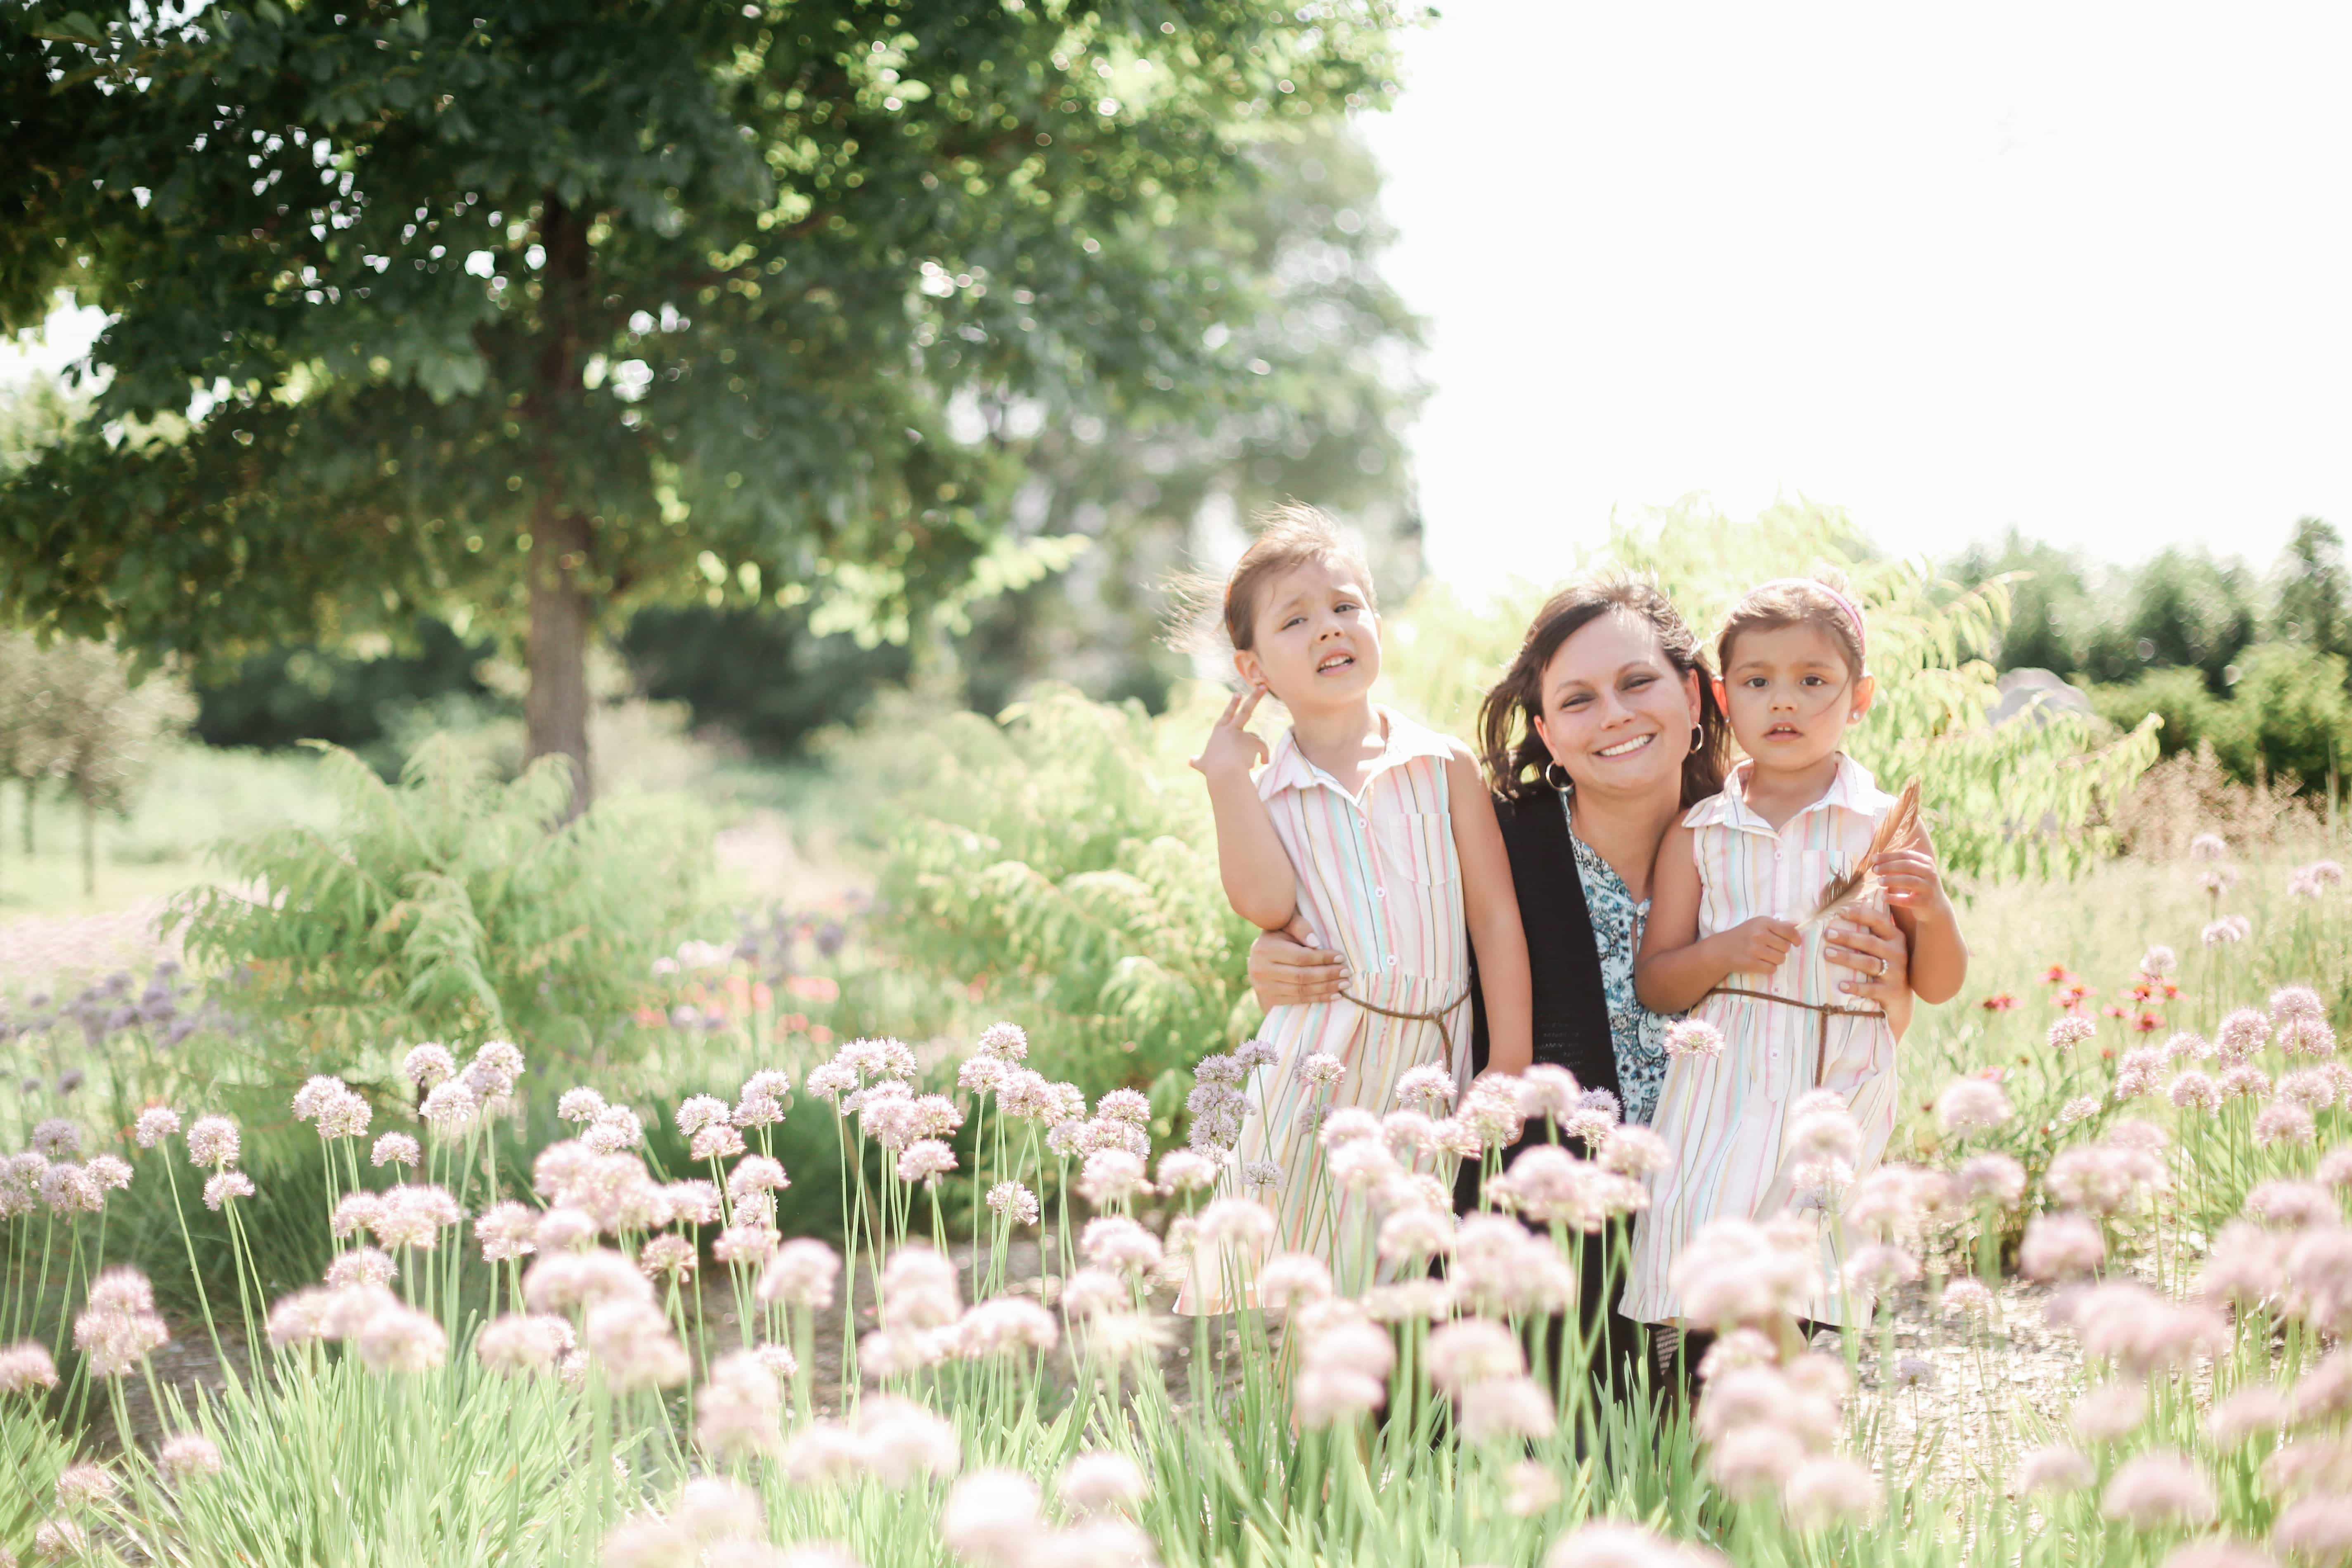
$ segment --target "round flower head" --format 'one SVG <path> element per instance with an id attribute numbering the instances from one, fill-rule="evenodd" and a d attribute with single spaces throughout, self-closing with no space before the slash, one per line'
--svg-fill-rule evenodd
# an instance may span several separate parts
<path id="1" fill-rule="evenodd" d="M 226 1202 L 237 1198 L 252 1198 L 257 1190 L 251 1179 L 239 1171 L 218 1171 L 206 1180 L 203 1194 L 203 1200 L 209 1210 L 219 1211 Z"/>
<path id="2" fill-rule="evenodd" d="M 1297 1081 L 1310 1087 L 1329 1087 L 1338 1083 L 1345 1074 L 1345 1065 L 1341 1058 L 1329 1053 L 1317 1052 L 1303 1057 L 1295 1071 Z"/>
<path id="3" fill-rule="evenodd" d="M 2312 1112 L 2302 1106 L 2282 1100 L 2272 1102 L 2256 1116 L 2252 1129 L 2253 1142 L 2260 1148 L 2294 1144 L 2307 1145 L 2313 1142 L 2315 1133 L 2315 1124 Z"/>
<path id="4" fill-rule="evenodd" d="M 758 1284 L 759 1298 L 763 1303 L 820 1310 L 831 1306 L 841 1265 L 839 1255 L 824 1242 L 806 1237 L 800 1237 L 783 1242 L 770 1258 Z"/>
<path id="5" fill-rule="evenodd" d="M 2086 1456 L 2071 1447 L 2049 1447 L 2028 1454 L 2019 1467 L 2019 1489 L 2027 1493 L 2060 1493 L 2078 1491 L 2087 1488 L 2095 1478 L 2095 1467 Z"/>
<path id="6" fill-rule="evenodd" d="M 608 1106 L 602 1093 L 592 1088 L 577 1087 L 564 1091 L 558 1100 L 557 1113 L 560 1120 L 579 1124 L 592 1123 Z"/>
<path id="7" fill-rule="evenodd" d="M 2171 947 L 2159 944 L 2149 947 L 2141 958 L 2138 967 L 2141 973 L 2151 978 L 2159 978 L 2171 973 L 2178 965 L 2178 954 Z"/>
<path id="8" fill-rule="evenodd" d="M 2063 1056 L 2070 1053 L 2078 1046 L 2094 1037 L 2096 1026 L 2089 1020 L 2071 1014 L 2056 1019 L 2047 1031 L 2046 1041 L 2051 1049 Z"/>
<path id="9" fill-rule="evenodd" d="M 1395 1098 L 1400 1106 L 1431 1110 L 1452 1104 L 1455 1097 L 1456 1089 L 1452 1070 L 1438 1064 L 1410 1068 L 1398 1078 L 1394 1090 Z"/>
<path id="10" fill-rule="evenodd" d="M 2261 1010 L 2251 1008 L 2242 1008 L 2226 1015 L 2217 1031 L 2215 1044 L 2218 1056 L 2225 1066 L 2234 1066 L 2246 1060 L 2267 1044 L 2272 1033 L 2271 1021 Z"/>
<path id="11" fill-rule="evenodd" d="M 1037 1488 L 1027 1477 L 1011 1470 L 976 1470 L 959 1480 L 949 1493 L 940 1517 L 940 1536 L 952 1553 L 977 1568 L 1013 1568 L 1026 1560 L 1039 1532 Z"/>
<path id="12" fill-rule="evenodd" d="M 957 1163 L 955 1154 L 945 1142 L 935 1139 L 922 1139 L 912 1143 L 898 1156 L 897 1169 L 898 1178 L 909 1184 L 934 1184 L 939 1177 L 955 1169 Z"/>
<path id="13" fill-rule="evenodd" d="M 456 1075 L 457 1068 L 452 1054 L 440 1043 L 427 1042 L 412 1047 L 405 1055 L 403 1065 L 404 1075 L 419 1089 L 427 1090 Z"/>
<path id="14" fill-rule="evenodd" d="M 1544 1568 L 1720 1568 L 1726 1560 L 1713 1552 L 1667 1540 L 1643 1528 L 1614 1522 L 1595 1522 L 1584 1524 L 1559 1538 L 1544 1561 Z"/>
<path id="15" fill-rule="evenodd" d="M 1972 1204 L 1989 1203 L 2005 1206 L 2014 1205 L 2022 1194 L 2027 1181 L 2021 1163 L 2007 1154 L 1990 1152 L 1971 1156 L 1957 1169 L 1954 1179 L 1958 1194 L 1962 1201 Z"/>
<path id="16" fill-rule="evenodd" d="M 2344 1498 L 2314 1496 L 2299 1500 L 2282 1510 L 2273 1523 L 2270 1544 L 2299 1562 L 2341 1564 L 2352 1561 L 2352 1503 Z M 2250 1561 L 2243 1568 L 2255 1568 Z"/>
<path id="17" fill-rule="evenodd" d="M 54 1388 L 59 1380 L 48 1350 L 36 1341 L 26 1341 L 14 1345 L 0 1347 L 0 1396 L 28 1393 Z"/>
<path id="18" fill-rule="evenodd" d="M 405 1133 L 389 1132 L 377 1137 L 372 1152 L 372 1163 L 377 1167 L 393 1164 L 410 1169 L 415 1168 L 421 1161 L 421 1149 L 416 1139 Z"/>
<path id="19" fill-rule="evenodd" d="M 1883 1500 L 1882 1486 L 1867 1467 L 1849 1458 L 1824 1455 L 1808 1460 L 1793 1470 L 1782 1486 L 1781 1501 L 1790 1522 L 1801 1531 L 1815 1531 L 1835 1524 L 1864 1521 L 1875 1515 Z"/>
<path id="20" fill-rule="evenodd" d="M 994 1184 L 987 1193 L 986 1203 L 990 1209 L 1013 1226 L 1025 1226 L 1037 1224 L 1041 1212 L 1040 1204 L 1035 1194 L 1021 1183 L 1006 1181 Z"/>
<path id="21" fill-rule="evenodd" d="M 1702 1020 L 1691 1018 L 1678 1021 L 1668 1027 L 1664 1038 L 1664 1048 L 1670 1057 L 1712 1058 L 1720 1057 L 1724 1047 L 1724 1038 L 1719 1029 Z"/>
<path id="22" fill-rule="evenodd" d="M 1007 1022 L 999 1022 L 982 1030 L 975 1047 L 980 1054 L 1006 1061 L 1017 1061 L 1025 1058 L 1028 1049 L 1027 1036 L 1019 1026 Z"/>
<path id="23" fill-rule="evenodd" d="M 2080 1277 L 2096 1269 L 2105 1260 L 2105 1241 L 2096 1225 L 2078 1215 L 2043 1215 L 2029 1220 L 2020 1249 L 2019 1263 L 2026 1276 L 2039 1280 L 2054 1281 Z"/>
<path id="24" fill-rule="evenodd" d="M 1217 1166 L 1205 1157 L 1187 1150 L 1175 1150 L 1162 1155 L 1158 1171 L 1158 1186 L 1171 1194 L 1196 1191 L 1211 1185 L 1216 1179 Z"/>
<path id="25" fill-rule="evenodd" d="M 1056 1482 L 1055 1490 L 1065 1507 L 1080 1515 L 1128 1510 L 1142 1500 L 1150 1489 L 1140 1468 L 1124 1454 L 1089 1449 L 1077 1454 L 1066 1464 Z"/>
<path id="26" fill-rule="evenodd" d="M 182 1432 L 166 1438 L 158 1451 L 157 1465 L 163 1474 L 173 1485 L 182 1485 L 220 1473 L 225 1465 L 218 1447 L 203 1434 Z"/>
<path id="27" fill-rule="evenodd" d="M 1947 1086 L 1936 1101 L 1936 1116 L 1946 1136 L 1965 1137 L 1993 1128 L 2009 1120 L 2013 1112 L 1999 1084 L 1980 1078 L 1960 1078 Z"/>
<path id="28" fill-rule="evenodd" d="M 199 1117 L 188 1129 L 187 1146 L 191 1163 L 199 1167 L 217 1167 L 235 1164 L 240 1157 L 240 1135 L 236 1124 L 226 1116 Z"/>
<path id="29" fill-rule="evenodd" d="M 2212 1487 L 2184 1456 L 2165 1450 L 2151 1450 L 2126 1462 L 2109 1481 L 2100 1502 L 2103 1516 L 2144 1531 L 2201 1525 L 2213 1520 L 2218 1505 Z"/>
<path id="30" fill-rule="evenodd" d="M 2146 1384 L 2135 1381 L 2110 1383 L 2095 1387 L 2076 1401 L 2070 1418 L 2076 1432 L 2092 1443 L 2105 1443 L 2118 1440 L 2139 1427 L 2147 1418 L 2149 1405 Z"/>
<path id="31" fill-rule="evenodd" d="M 134 1128 L 134 1139 L 142 1149 L 151 1149 L 165 1139 L 179 1132 L 182 1125 L 179 1113 L 168 1106 L 149 1107 L 140 1113 Z"/>

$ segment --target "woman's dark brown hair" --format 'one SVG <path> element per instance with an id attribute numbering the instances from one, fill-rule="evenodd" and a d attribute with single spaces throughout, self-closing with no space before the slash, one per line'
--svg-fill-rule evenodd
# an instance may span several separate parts
<path id="1" fill-rule="evenodd" d="M 1541 683 L 1548 663 L 1569 638 L 1604 614 L 1620 614 L 1648 628 L 1678 677 L 1699 677 L 1701 743 L 1689 753 L 1683 767 L 1682 803 L 1685 807 L 1721 790 L 1730 747 L 1730 727 L 1715 693 L 1713 673 L 1691 630 L 1666 597 L 1649 583 L 1630 578 L 1576 583 L 1556 593 L 1538 613 L 1510 666 L 1482 700 L 1477 721 L 1480 759 L 1493 788 L 1506 799 L 1519 800 L 1540 789 L 1545 766 L 1553 760 L 1533 722 L 1543 710 Z"/>

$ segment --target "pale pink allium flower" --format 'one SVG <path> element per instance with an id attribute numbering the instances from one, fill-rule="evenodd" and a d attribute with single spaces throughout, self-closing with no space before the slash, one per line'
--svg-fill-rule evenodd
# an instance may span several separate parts
<path id="1" fill-rule="evenodd" d="M 2219 1447 L 2236 1447 L 2262 1435 L 2277 1433 L 2286 1426 L 2289 1416 L 2286 1394 L 2278 1385 L 2268 1384 L 2252 1384 L 2240 1388 L 2214 1403 L 2206 1421 L 2206 1430 Z"/>
<path id="2" fill-rule="evenodd" d="M 1257 1273 L 1259 1304 L 1271 1310 L 1288 1312 L 1331 1298 L 1335 1289 L 1328 1268 L 1321 1259 L 1310 1254 L 1287 1252 L 1270 1257 Z"/>
<path id="3" fill-rule="evenodd" d="M 952 1554 L 977 1568 L 1018 1568 L 1025 1560 L 1040 1531 L 1038 1490 L 1027 1476 L 1009 1470 L 984 1469 L 967 1474 L 950 1490 L 940 1516 L 940 1535 Z"/>
<path id="4" fill-rule="evenodd" d="M 1339 1423 L 1355 1420 L 1380 1407 L 1386 1400 L 1386 1385 L 1379 1379 L 1347 1368 L 1336 1366 L 1308 1366 L 1292 1381 L 1293 1412 L 1302 1428 L 1321 1431 Z"/>
<path id="5" fill-rule="evenodd" d="M 54 1489 L 57 1506 L 63 1510 L 77 1510 L 97 1507 L 111 1500 L 118 1489 L 118 1482 L 109 1470 L 95 1463 L 84 1462 L 68 1466 L 58 1474 Z"/>
<path id="6" fill-rule="evenodd" d="M 0 1348 L 0 1396 L 54 1388 L 59 1380 L 48 1349 L 36 1342 L 27 1341 Z"/>
<path id="7" fill-rule="evenodd" d="M 2044 1281 L 2063 1280 L 2091 1273 L 2105 1260 L 2105 1240 L 2095 1223 L 2078 1215 L 2042 1215 L 2028 1221 L 2019 1255 L 2020 1268 L 2030 1278 Z"/>
<path id="8" fill-rule="evenodd" d="M 1719 1058 L 1724 1047 L 1724 1038 L 1719 1029 L 1699 1018 L 1685 1018 L 1668 1026 L 1663 1045 L 1670 1058 Z"/>
<path id="9" fill-rule="evenodd" d="M 1104 1148 L 1087 1156 L 1076 1188 L 1089 1203 L 1100 1205 L 1150 1193 L 1144 1160 L 1125 1148 Z"/>
<path id="10" fill-rule="evenodd" d="M 1884 1498 L 1883 1488 L 1868 1468 L 1850 1458 L 1827 1456 L 1809 1459 L 1798 1467 L 1782 1485 L 1781 1502 L 1790 1522 L 1801 1531 L 1815 1531 L 1835 1524 L 1864 1521 L 1874 1516 Z"/>
<path id="11" fill-rule="evenodd" d="M 474 1342 L 475 1355 L 488 1367 L 507 1373 L 551 1373 L 562 1358 L 574 1348 L 575 1337 L 571 1322 L 562 1317 L 546 1314 L 509 1313 L 499 1316 L 484 1326 Z"/>
<path id="12" fill-rule="evenodd" d="M 1466 1440 L 1476 1445 L 1501 1440 L 1538 1441 L 1551 1436 L 1557 1425 L 1552 1399 L 1530 1378 L 1519 1376 L 1491 1379 L 1473 1384 L 1460 1395 L 1458 1415 L 1461 1433 Z"/>
<path id="13" fill-rule="evenodd" d="M 981 1054 L 1009 1061 L 1016 1061 L 1025 1058 L 1028 1048 L 1026 1033 L 1018 1026 L 1006 1022 L 998 1022 L 982 1030 L 975 1047 Z"/>
<path id="14" fill-rule="evenodd" d="M 2222 1101 L 2221 1087 L 2212 1077 L 2200 1070 L 2189 1069 L 2178 1074 L 2168 1089 L 2168 1098 L 2177 1109 L 2200 1110 L 2210 1115 L 2218 1111 Z"/>
<path id="15" fill-rule="evenodd" d="M 2093 1444 L 2114 1442 L 2137 1429 L 2146 1420 L 2149 1410 L 2147 1385 L 2137 1381 L 2106 1384 L 2094 1387 L 2075 1402 L 2070 1418 L 2075 1431 Z"/>
<path id="16" fill-rule="evenodd" d="M 1122 1454 L 1101 1450 L 1085 1450 L 1074 1456 L 1061 1470 L 1055 1490 L 1066 1508 L 1076 1514 L 1096 1514 L 1128 1510 L 1145 1498 L 1150 1489 L 1136 1462 Z"/>
<path id="17" fill-rule="evenodd" d="M 641 1300 L 611 1300 L 592 1307 L 586 1315 L 583 1338 L 592 1359 L 602 1365 L 608 1382 L 618 1391 L 628 1392 L 675 1385 L 685 1381 L 692 1365 L 662 1311 Z"/>
<path id="18" fill-rule="evenodd" d="M 1962 1163 L 1955 1173 L 1956 1189 L 1961 1200 L 1972 1204 L 1992 1204 L 2006 1207 L 2015 1204 L 2023 1194 L 2026 1179 L 2022 1165 L 2011 1156 L 2000 1153 L 1985 1153 L 1973 1156 Z"/>
<path id="19" fill-rule="evenodd" d="M 990 1188 L 986 1198 L 987 1207 L 1016 1227 L 1037 1224 L 1041 1212 L 1040 1203 L 1036 1194 L 1019 1182 L 999 1182 Z M 1162 1169 L 1164 1183 L 1168 1162 L 1163 1159 Z"/>
<path id="20" fill-rule="evenodd" d="M 232 1171 L 218 1171 L 206 1180 L 203 1194 L 203 1200 L 208 1209 L 218 1211 L 231 1199 L 253 1197 L 256 1192 L 255 1184 L 243 1172 Z"/>
<path id="21" fill-rule="evenodd" d="M 2305 1498 L 2285 1507 L 2273 1521 L 2270 1540 L 2272 1546 L 2300 1562 L 2340 1564 L 2352 1561 L 2352 1502 L 2340 1496 Z"/>
<path id="22" fill-rule="evenodd" d="M 181 1432 L 164 1440 L 158 1452 L 158 1467 L 173 1485 L 184 1485 L 221 1472 L 224 1467 L 223 1456 L 215 1444 L 205 1436 L 192 1432 Z"/>
<path id="23" fill-rule="evenodd" d="M 1515 1518 L 1531 1518 L 1547 1511 L 1558 1503 L 1563 1494 L 1560 1483 L 1549 1468 L 1538 1460 L 1521 1460 L 1504 1472 L 1507 1484 L 1505 1512 Z"/>
<path id="24" fill-rule="evenodd" d="M 2234 1066 L 2245 1061 L 2267 1044 L 2271 1037 L 2271 1021 L 2261 1010 L 2241 1007 L 2223 1017 L 2216 1036 L 2216 1051 L 2224 1066 Z"/>
<path id="25" fill-rule="evenodd" d="M 896 1173 L 901 1181 L 930 1186 L 935 1184 L 939 1177 L 955 1170 L 957 1163 L 956 1156 L 947 1143 L 936 1139 L 920 1139 L 911 1143 L 898 1155 Z"/>
<path id="26" fill-rule="evenodd" d="M 576 1087 L 563 1092 L 558 1100 L 557 1114 L 561 1120 L 577 1124 L 593 1123 L 607 1108 L 607 1103 L 601 1092 L 592 1088 Z"/>
<path id="27" fill-rule="evenodd" d="M 2095 1034 L 2095 1026 L 2092 1020 L 2070 1014 L 2058 1018 L 2048 1027 L 2046 1042 L 2050 1048 L 2062 1056 L 2069 1054 L 2078 1046 L 2093 1038 Z"/>
<path id="28" fill-rule="evenodd" d="M 328 1288 L 337 1289 L 361 1285 L 385 1286 L 397 1275 L 397 1269 L 393 1258 L 373 1247 L 360 1247 L 340 1255 L 330 1264 L 323 1279 Z"/>
<path id="29" fill-rule="evenodd" d="M 405 1055 L 403 1064 L 404 1075 L 419 1089 L 427 1090 L 456 1075 L 457 1068 L 453 1056 L 446 1047 L 436 1042 L 426 1042 L 412 1047 Z"/>
<path id="30" fill-rule="evenodd" d="M 1967 1137 L 2000 1125 L 2013 1115 L 2009 1102 L 1998 1083 L 1979 1078 L 1960 1078 L 1948 1084 L 1936 1100 L 1936 1113 L 1939 1126 L 1948 1137 Z"/>
<path id="31" fill-rule="evenodd" d="M 758 1285 L 758 1296 L 763 1303 L 820 1310 L 831 1306 L 835 1298 L 835 1283 L 842 1268 L 839 1255 L 825 1243 L 813 1238 L 800 1237 L 785 1241 L 768 1260 Z"/>
<path id="32" fill-rule="evenodd" d="M 381 1304 L 361 1325 L 357 1337 L 362 1362 L 373 1372 L 420 1373 L 443 1364 L 447 1355 L 447 1339 L 436 1318 L 396 1301 Z"/>
<path id="33" fill-rule="evenodd" d="M 1584 1524 L 1559 1538 L 1544 1561 L 1544 1568 L 1718 1568 L 1725 1561 L 1718 1553 L 1665 1539 L 1647 1530 L 1617 1522 L 1596 1522 Z"/>
<path id="34" fill-rule="evenodd" d="M 163 1140 L 179 1132 L 182 1126 L 180 1113 L 167 1106 L 153 1106 L 143 1110 L 137 1119 L 134 1128 L 134 1139 L 141 1148 L 152 1149 Z"/>
<path id="35" fill-rule="evenodd" d="M 2097 1472 L 2091 1459 L 2077 1450 L 2064 1447 L 2047 1447 L 2026 1455 L 2019 1468 L 2019 1490 L 2029 1493 L 2080 1491 L 2092 1484 Z"/>
<path id="36" fill-rule="evenodd" d="M 2151 1450 L 2125 1462 L 2109 1481 L 2100 1500 L 2102 1516 L 2144 1531 L 2200 1525 L 2210 1522 L 2218 1511 L 2213 1488 L 2186 1458 L 2175 1451 Z"/>
<path id="37" fill-rule="evenodd" d="M 1055 1315 L 1035 1301 L 1019 1296 L 1004 1296 L 980 1302 L 968 1309 L 955 1325 L 956 1349 L 964 1359 L 975 1361 L 1052 1351 L 1058 1339 L 1059 1326 Z"/>
<path id="38" fill-rule="evenodd" d="M 775 1377 L 753 1351 L 738 1351 L 720 1356 L 711 1363 L 709 1376 L 695 1400 L 695 1440 L 705 1450 L 724 1458 L 777 1451 L 782 1444 L 782 1405 Z"/>
<path id="39" fill-rule="evenodd" d="M 2252 1126 L 2252 1139 L 2257 1147 L 2267 1148 L 2286 1144 L 2308 1145 L 2315 1140 L 2315 1125 L 2312 1112 L 2304 1107 L 2285 1100 L 2275 1100 L 2257 1114 Z"/>
<path id="40" fill-rule="evenodd" d="M 210 1115 L 198 1118 L 187 1131 L 187 1147 L 191 1163 L 199 1167 L 217 1167 L 235 1164 L 240 1157 L 240 1135 L 236 1123 L 225 1116 Z"/>

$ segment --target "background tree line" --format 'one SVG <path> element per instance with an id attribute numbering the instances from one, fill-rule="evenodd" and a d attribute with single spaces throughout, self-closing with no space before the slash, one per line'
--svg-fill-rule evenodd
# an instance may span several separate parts
<path id="1" fill-rule="evenodd" d="M 2268 572 L 2201 551 L 2168 548 L 2139 565 L 2115 567 L 2011 533 L 2000 544 L 1973 547 L 1952 563 L 1950 574 L 1966 585 L 2013 573 L 2011 621 L 2000 643 L 2000 668 L 2045 668 L 2084 689 L 2101 715 L 2126 728 L 2153 712 L 2164 720 L 2158 741 L 2167 755 L 2210 742 L 2225 769 L 2244 782 L 2292 773 L 2305 790 L 2326 790 L 2352 756 L 2352 586 L 2338 531 L 2319 518 L 2305 518 Z"/>

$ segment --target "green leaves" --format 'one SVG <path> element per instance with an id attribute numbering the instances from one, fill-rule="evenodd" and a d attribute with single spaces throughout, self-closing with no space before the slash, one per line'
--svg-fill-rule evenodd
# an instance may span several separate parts
<path id="1" fill-rule="evenodd" d="M 674 800 L 654 797 L 608 802 L 558 827 L 570 793 L 562 762 L 549 758 L 506 785 L 492 784 L 454 742 L 437 738 L 418 750 L 397 786 L 386 785 L 350 752 L 323 747 L 322 768 L 342 808 L 333 834 L 287 827 L 217 849 L 228 882 L 183 894 L 171 913 L 193 955 L 241 975 L 236 1004 L 286 1027 L 308 1056 L 288 1071 L 331 1070 L 355 1063 L 367 1050 L 429 1037 L 465 1042 L 499 1036 L 575 1062 L 616 1035 L 652 962 L 690 917 L 703 857 L 695 825 Z"/>

